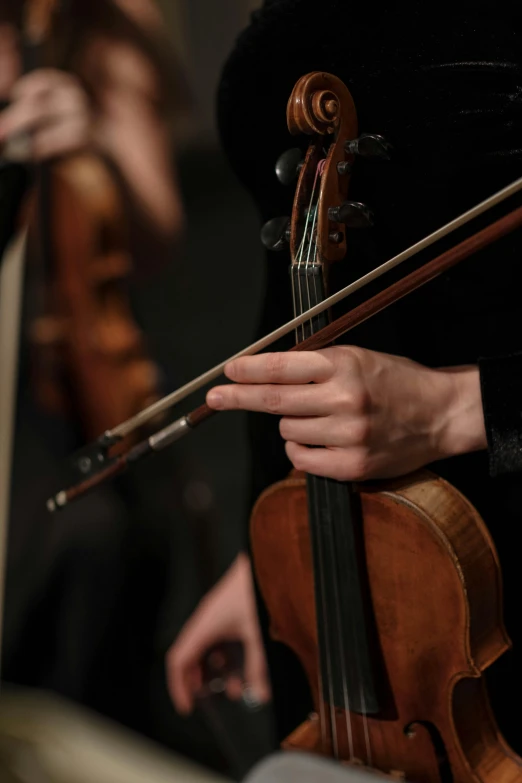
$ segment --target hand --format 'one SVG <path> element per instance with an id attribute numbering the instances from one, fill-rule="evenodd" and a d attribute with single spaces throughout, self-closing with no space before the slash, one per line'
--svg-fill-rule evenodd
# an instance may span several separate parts
<path id="1" fill-rule="evenodd" d="M 41 69 L 20 78 L 15 84 L 11 92 L 11 105 L 0 114 L 0 145 L 7 145 L 9 156 L 9 146 L 16 150 L 13 154 L 16 159 L 40 161 L 80 150 L 86 147 L 91 140 L 91 113 L 89 99 L 81 84 L 74 76 L 57 70 Z M 28 143 L 20 144 L 18 140 L 28 138 Z"/>
<path id="2" fill-rule="evenodd" d="M 270 689 L 264 652 L 257 615 L 250 562 L 246 555 L 240 554 L 229 570 L 201 602 L 168 652 L 166 659 L 167 680 L 170 694 L 176 708 L 182 715 L 192 711 L 195 697 L 203 685 L 202 668 L 202 659 L 210 649 L 221 642 L 240 641 L 244 644 L 245 662 L 245 679 L 256 699 L 262 703 L 270 699 Z M 231 682 L 227 690 L 229 697 L 236 698 L 240 692 Z"/>
<path id="3" fill-rule="evenodd" d="M 361 480 L 402 475 L 438 459 L 487 447 L 478 368 L 468 367 L 433 370 L 407 359 L 358 348 L 339 346 L 313 352 L 279 353 L 240 358 L 228 364 L 224 372 L 235 384 L 215 388 L 207 394 L 207 404 L 217 410 L 245 409 L 281 415 L 280 432 L 286 443 L 287 454 L 296 469 L 339 480 Z"/>

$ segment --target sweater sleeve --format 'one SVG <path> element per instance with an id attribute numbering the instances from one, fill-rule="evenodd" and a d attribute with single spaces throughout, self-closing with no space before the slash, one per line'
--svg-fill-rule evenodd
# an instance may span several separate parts
<path id="1" fill-rule="evenodd" d="M 488 446 L 490 474 L 495 476 L 522 471 L 522 352 L 505 356 L 479 359 L 479 366 L 482 397 Z"/>

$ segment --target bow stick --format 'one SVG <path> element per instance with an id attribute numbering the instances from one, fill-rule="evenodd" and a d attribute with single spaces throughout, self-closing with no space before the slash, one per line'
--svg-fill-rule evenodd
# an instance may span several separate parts
<path id="1" fill-rule="evenodd" d="M 399 254 L 315 306 L 233 356 L 102 436 L 98 441 L 82 450 L 74 459 L 74 466 L 80 478 L 79 483 L 67 490 L 62 490 L 47 502 L 48 510 L 52 512 L 65 506 L 99 484 L 123 472 L 129 465 L 165 448 L 175 442 L 216 412 L 204 405 L 182 417 L 116 458 L 109 457 L 110 448 L 123 437 L 148 421 L 155 415 L 172 407 L 189 395 L 219 377 L 229 362 L 243 356 L 256 354 L 307 321 L 328 309 L 485 212 L 522 190 L 522 177 Z M 522 225 L 522 206 L 455 246 L 339 318 L 306 340 L 289 350 L 315 350 L 324 347 L 340 336 L 454 266 L 474 253 L 494 242 Z"/>

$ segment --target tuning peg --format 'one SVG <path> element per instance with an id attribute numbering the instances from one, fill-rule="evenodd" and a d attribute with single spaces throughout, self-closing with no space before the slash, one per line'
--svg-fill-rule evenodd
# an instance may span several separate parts
<path id="1" fill-rule="evenodd" d="M 332 222 L 343 223 L 349 228 L 366 228 L 374 225 L 374 216 L 371 210 L 363 203 L 351 201 L 348 201 L 337 207 L 333 207 L 329 208 L 328 213 L 329 218 Z"/>
<path id="2" fill-rule="evenodd" d="M 299 148 L 292 148 L 283 153 L 277 160 L 275 168 L 276 176 L 281 184 L 289 186 L 296 180 L 303 163 L 302 153 Z"/>
<path id="3" fill-rule="evenodd" d="M 269 250 L 278 251 L 283 250 L 289 241 L 290 237 L 290 221 L 288 217 L 280 217 L 269 220 L 262 228 L 261 233 L 261 240 L 264 246 Z"/>
<path id="4" fill-rule="evenodd" d="M 389 160 L 391 156 L 392 146 L 382 135 L 365 133 L 356 139 L 346 142 L 345 146 L 346 152 L 366 158 L 372 158 L 384 160 Z"/>

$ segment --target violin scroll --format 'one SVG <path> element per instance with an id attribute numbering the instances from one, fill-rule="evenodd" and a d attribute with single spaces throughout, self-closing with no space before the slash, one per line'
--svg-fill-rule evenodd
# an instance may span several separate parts
<path id="1" fill-rule="evenodd" d="M 354 139 L 357 135 L 357 117 L 354 103 L 349 91 L 342 81 L 331 74 L 320 72 L 314 72 L 302 77 L 295 86 L 288 103 L 287 110 L 287 122 L 289 131 L 293 135 L 304 134 L 311 135 L 342 134 L 345 140 Z"/>
<path id="2" fill-rule="evenodd" d="M 350 92 L 340 79 L 328 73 L 315 72 L 302 77 L 297 83 L 290 97 L 287 108 L 287 121 L 290 134 L 304 133 L 312 137 L 304 163 L 301 167 L 292 216 L 290 235 L 290 245 L 293 265 L 299 263 L 300 256 L 307 234 L 314 233 L 313 262 L 323 266 L 345 257 L 347 248 L 345 225 L 340 219 L 335 219 L 334 211 L 346 202 L 354 154 L 348 151 L 347 143 L 357 138 L 358 132 L 357 113 Z"/>

